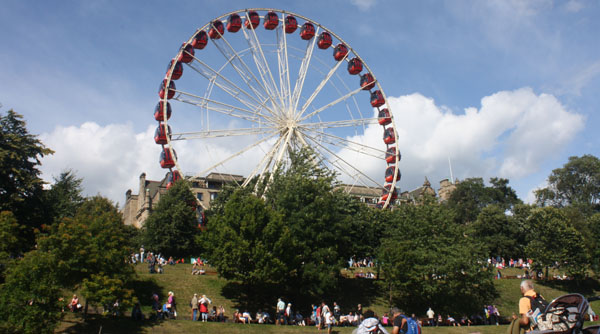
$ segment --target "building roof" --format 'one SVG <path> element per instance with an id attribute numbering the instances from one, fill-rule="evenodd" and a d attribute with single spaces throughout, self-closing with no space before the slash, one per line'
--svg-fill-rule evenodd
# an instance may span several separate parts
<path id="1" fill-rule="evenodd" d="M 244 178 L 243 176 L 231 174 L 221 173 L 211 173 L 206 176 L 206 180 L 208 181 L 229 182 L 233 182 L 231 181 L 238 182 L 243 182 Z"/>

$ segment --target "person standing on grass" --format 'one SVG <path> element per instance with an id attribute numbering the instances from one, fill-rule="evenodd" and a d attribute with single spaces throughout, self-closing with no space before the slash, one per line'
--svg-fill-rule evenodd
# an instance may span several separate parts
<path id="1" fill-rule="evenodd" d="M 278 325 L 284 324 L 283 323 L 284 319 L 285 307 L 286 306 L 284 300 L 283 302 L 282 298 L 278 298 L 278 301 L 276 305 L 276 320 L 275 324 Z"/>
<path id="2" fill-rule="evenodd" d="M 430 326 L 434 326 L 434 319 L 435 313 L 432 309 L 430 306 L 426 313 L 428 318 L 429 324 Z"/>
<path id="3" fill-rule="evenodd" d="M 212 302 L 210 299 L 205 296 L 207 295 L 202 295 L 202 298 L 198 301 L 199 305 L 199 307 L 202 319 L 202 322 L 206 322 L 208 318 L 208 311 L 209 313 L 208 307 Z"/>
<path id="4" fill-rule="evenodd" d="M 197 321 L 198 317 L 198 304 L 199 304 L 198 300 L 198 296 L 195 292 L 190 303 L 190 305 L 192 309 L 192 321 Z"/>

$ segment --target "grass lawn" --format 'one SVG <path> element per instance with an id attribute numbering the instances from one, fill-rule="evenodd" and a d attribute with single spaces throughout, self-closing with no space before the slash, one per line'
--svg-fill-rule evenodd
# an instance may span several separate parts
<path id="1" fill-rule="evenodd" d="M 94 314 L 90 315 L 88 321 L 84 322 L 79 315 L 67 314 L 56 333 L 101 333 L 105 334 L 116 333 L 211 333 L 318 333 L 317 328 L 311 327 L 262 325 L 253 324 L 247 325 L 228 323 L 210 323 L 192 322 L 189 303 L 194 293 L 205 294 L 211 299 L 214 306 L 224 305 L 227 317 L 231 317 L 236 308 L 244 309 L 242 302 L 233 298 L 226 280 L 218 277 L 213 269 L 206 267 L 207 274 L 201 276 L 191 275 L 191 264 L 180 264 L 173 266 L 165 266 L 163 274 L 149 274 L 146 265 L 140 263 L 135 267 L 139 277 L 139 293 L 138 297 L 142 304 L 143 313 L 147 316 L 151 311 L 150 296 L 156 292 L 164 302 L 169 291 L 173 291 L 177 299 L 178 319 L 159 322 L 146 321 L 139 323 L 125 317 L 121 318 L 104 317 Z M 342 312 L 346 313 L 350 307 L 354 308 L 357 303 L 362 303 L 365 310 L 372 309 L 380 315 L 388 310 L 386 293 L 377 289 L 373 280 L 361 279 L 347 279 L 349 296 L 340 296 L 339 302 L 342 307 Z M 571 281 L 551 281 L 547 282 L 535 281 L 536 288 L 548 301 L 566 293 L 577 292 L 587 296 L 600 295 L 600 284 L 594 280 L 589 280 L 578 285 Z M 518 312 L 519 289 L 520 279 L 501 279 L 494 281 L 499 296 L 495 302 L 502 316 L 509 316 L 514 312 Z M 451 327 L 423 328 L 423 334 L 478 333 L 502 333 L 506 331 L 506 326 L 474 326 L 470 327 Z M 522 270 L 510 268 L 501 270 L 503 277 L 523 274 Z M 344 334 L 351 333 L 354 328 L 334 328 L 334 333 Z M 600 301 L 592 302 L 592 308 L 596 311 L 600 311 Z M 344 274 L 350 278 L 354 272 L 349 272 Z M 301 312 L 307 316 L 309 312 Z M 360 271 L 367 271 L 361 267 Z"/>

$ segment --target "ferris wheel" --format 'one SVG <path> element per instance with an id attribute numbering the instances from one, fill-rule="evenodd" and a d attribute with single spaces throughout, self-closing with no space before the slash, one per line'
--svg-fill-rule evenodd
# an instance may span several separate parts
<path id="1" fill-rule="evenodd" d="M 166 74 L 159 87 L 159 101 L 153 114 L 158 124 L 154 139 L 161 146 L 160 165 L 169 170 L 169 184 L 183 176 L 185 168 L 193 168 L 199 178 L 213 172 L 225 175 L 243 175 L 245 179 L 231 179 L 241 186 L 247 186 L 253 180 L 267 178 L 288 159 L 290 151 L 306 146 L 312 147 L 321 165 L 335 171 L 345 190 L 357 192 L 366 189 L 380 191 L 376 206 L 386 208 L 398 197 L 397 183 L 401 176 L 398 164 L 401 158 L 393 116 L 384 91 L 371 70 L 353 48 L 336 34 L 315 21 L 294 13 L 277 9 L 253 8 L 228 13 L 216 18 L 195 31 L 168 63 Z"/>

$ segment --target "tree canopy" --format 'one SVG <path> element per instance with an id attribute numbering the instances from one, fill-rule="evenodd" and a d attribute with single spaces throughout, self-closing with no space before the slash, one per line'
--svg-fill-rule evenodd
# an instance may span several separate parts
<path id="1" fill-rule="evenodd" d="M 584 155 L 581 157 L 572 156 L 566 164 L 561 168 L 554 169 L 548 179 L 548 187 L 537 190 L 536 195 L 537 203 L 542 206 L 548 206 L 563 207 L 571 205 L 578 206 L 585 210 L 591 210 L 598 211 L 600 203 L 600 161 L 597 157 L 590 155 Z"/>
<path id="2" fill-rule="evenodd" d="M 402 206 L 393 212 L 387 230 L 379 248 L 377 258 L 380 263 L 390 294 L 391 303 L 399 306 L 408 313 L 418 313 L 430 306 L 441 313 L 456 314 L 471 314 L 486 302 L 490 302 L 497 295 L 492 280 L 492 271 L 485 267 L 487 255 L 481 243 L 465 235 L 466 226 L 455 222 L 452 211 L 445 206 L 430 200 L 416 206 Z"/>
<path id="3" fill-rule="evenodd" d="M 523 202 L 517 196 L 515 191 L 508 185 L 509 181 L 501 178 L 491 178 L 490 181 L 491 186 L 486 186 L 482 178 L 469 178 L 460 182 L 450 196 L 446 204 L 456 211 L 456 220 L 463 223 L 469 223 L 474 222 L 481 211 L 488 205 L 495 205 L 505 210 L 510 210 L 516 205 Z"/>
<path id="4" fill-rule="evenodd" d="M 307 300 L 311 297 L 318 298 L 336 292 L 340 276 L 340 270 L 346 266 L 349 258 L 358 251 L 363 252 L 368 251 L 357 247 L 360 239 L 358 226 L 364 224 L 367 216 L 366 207 L 357 203 L 347 195 L 336 189 L 335 174 L 315 164 L 316 158 L 313 152 L 306 149 L 291 153 L 291 165 L 278 168 L 264 194 L 264 200 L 244 190 L 234 191 L 226 200 L 222 195 L 219 199 L 225 203 L 222 207 L 217 206 L 209 217 L 207 239 L 207 247 L 210 262 L 216 264 L 220 274 L 230 278 L 243 279 L 245 284 L 254 284 L 260 279 L 278 286 L 277 293 L 291 297 L 295 300 Z M 275 291 L 262 291 L 270 295 Z"/>
<path id="5" fill-rule="evenodd" d="M 197 214 L 195 210 L 196 201 L 186 181 L 177 182 L 168 190 L 166 194 L 162 195 L 158 203 L 143 225 L 141 232 L 141 237 L 144 247 L 148 250 L 168 256 L 183 257 L 198 255 L 198 247 L 195 236 L 199 233 Z"/>
<path id="6" fill-rule="evenodd" d="M 28 227 L 22 231 L 27 242 L 22 245 L 25 252 L 34 242 L 34 230 L 39 228 L 48 220 L 47 215 L 44 211 L 43 192 L 43 180 L 39 177 L 41 172 L 38 168 L 41 163 L 41 158 L 54 152 L 45 146 L 37 137 L 29 133 L 22 116 L 10 109 L 5 116 L 0 114 L 0 167 L 0 211 L 12 211 L 19 224 Z"/>

